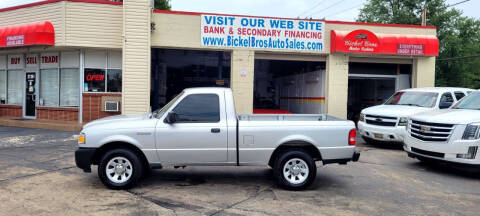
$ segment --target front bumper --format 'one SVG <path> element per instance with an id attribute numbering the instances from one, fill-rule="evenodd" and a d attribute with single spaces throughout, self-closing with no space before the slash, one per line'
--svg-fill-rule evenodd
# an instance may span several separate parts
<path id="1" fill-rule="evenodd" d="M 406 135 L 406 127 L 404 126 L 396 126 L 392 127 L 384 126 L 380 126 L 368 124 L 359 121 L 358 124 L 358 130 L 361 136 L 369 138 L 374 140 L 386 142 L 403 142 Z M 375 134 L 380 135 L 381 135 L 381 137 L 375 136 Z"/>
<path id="2" fill-rule="evenodd" d="M 93 159 L 96 152 L 97 148 L 78 148 L 75 152 L 75 158 L 76 166 L 81 169 L 85 172 L 91 172 L 91 166 L 93 163 Z"/>
<path id="3" fill-rule="evenodd" d="M 477 140 L 451 140 L 447 142 L 428 142 L 419 140 L 408 135 L 405 139 L 404 149 L 410 157 L 423 158 L 430 159 L 458 164 L 477 166 L 480 166 L 480 150 L 478 150 L 474 159 L 469 159 L 457 158 L 457 154 L 467 154 L 469 147 L 474 146 L 480 146 L 480 142 Z"/>
<path id="4" fill-rule="evenodd" d="M 455 162 L 451 161 L 441 160 L 437 158 L 427 157 L 420 154 L 415 153 L 411 152 L 407 152 L 409 158 L 414 158 L 425 161 L 435 161 L 440 163 L 443 164 L 464 170 L 469 171 L 475 172 L 479 172 L 480 170 L 480 164 L 472 164 Z"/>

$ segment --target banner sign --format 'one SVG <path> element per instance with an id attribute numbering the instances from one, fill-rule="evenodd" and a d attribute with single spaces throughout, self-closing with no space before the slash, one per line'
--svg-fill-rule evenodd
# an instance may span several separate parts
<path id="1" fill-rule="evenodd" d="M 339 52 L 346 53 L 369 53 L 378 54 L 397 55 L 420 56 L 438 56 L 439 50 L 439 43 L 437 38 L 432 36 L 414 35 L 381 34 L 376 34 L 368 30 L 360 29 L 349 32 L 331 30 L 331 35 L 330 52 L 333 53 Z"/>
<path id="2" fill-rule="evenodd" d="M 233 48 L 242 47 L 247 48 L 270 49 L 298 50 L 311 51 L 324 51 L 324 33 L 325 23 L 321 21 L 299 20 L 252 17 L 231 16 L 209 15 L 201 15 L 201 40 L 202 46 L 217 47 L 228 47 Z"/>
<path id="3" fill-rule="evenodd" d="M 402 55 L 425 55 L 425 45 L 423 44 L 398 44 L 397 47 L 397 54 Z"/>
<path id="4" fill-rule="evenodd" d="M 24 39 L 25 39 L 25 35 L 15 35 L 13 36 L 7 36 L 6 39 L 6 45 L 7 47 L 14 46 L 23 46 L 25 42 Z"/>
<path id="5" fill-rule="evenodd" d="M 368 52 L 374 53 L 378 52 L 379 44 L 380 44 L 379 40 L 376 35 L 369 31 L 359 30 L 352 32 L 345 36 L 344 41 L 345 50 L 347 50 L 350 52 L 357 52 L 370 53 Z"/>

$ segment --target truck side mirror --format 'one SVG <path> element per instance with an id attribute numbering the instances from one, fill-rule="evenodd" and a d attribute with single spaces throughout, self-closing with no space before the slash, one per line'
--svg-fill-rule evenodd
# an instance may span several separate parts
<path id="1" fill-rule="evenodd" d="M 168 124 L 171 124 L 175 123 L 177 119 L 176 118 L 176 113 L 174 112 L 169 112 L 166 117 L 164 121 L 164 122 Z"/>

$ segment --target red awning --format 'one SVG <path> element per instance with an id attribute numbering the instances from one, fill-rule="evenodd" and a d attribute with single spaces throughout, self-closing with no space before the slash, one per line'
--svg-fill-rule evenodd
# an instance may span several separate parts
<path id="1" fill-rule="evenodd" d="M 365 53 L 382 54 L 397 55 L 420 56 L 438 56 L 439 50 L 439 41 L 435 36 L 419 35 L 382 34 L 374 34 L 373 32 L 366 30 L 357 30 L 350 32 L 346 32 L 331 30 L 331 53 L 339 52 L 350 53 Z"/>
<path id="2" fill-rule="evenodd" d="M 55 45 L 55 35 L 53 26 L 49 21 L 42 22 L 22 25 L 11 26 L 0 28 L 0 47 L 14 47 L 36 45 Z"/>

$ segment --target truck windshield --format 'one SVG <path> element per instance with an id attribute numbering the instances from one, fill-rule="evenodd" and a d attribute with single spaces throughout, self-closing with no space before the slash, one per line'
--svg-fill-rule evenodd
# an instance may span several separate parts
<path id="1" fill-rule="evenodd" d="M 480 92 L 474 92 L 466 96 L 455 105 L 454 105 L 452 109 L 467 109 L 480 110 Z"/>
<path id="2" fill-rule="evenodd" d="M 178 99 L 179 98 L 180 98 L 182 94 L 183 96 L 183 92 L 174 97 L 169 103 L 168 103 L 163 107 L 158 109 L 153 112 L 152 113 L 152 117 L 155 118 L 159 118 L 164 115 L 164 114 Z"/>
<path id="3" fill-rule="evenodd" d="M 388 99 L 385 104 L 388 105 L 406 105 L 410 106 L 427 107 L 433 107 L 437 101 L 438 93 L 426 92 L 410 92 L 406 91 L 404 92 L 398 92 Z"/>

